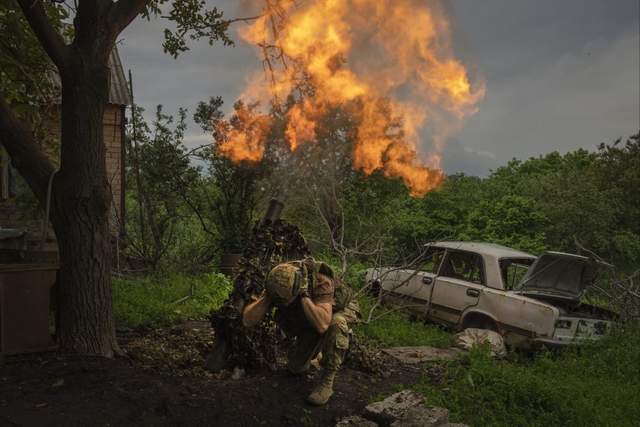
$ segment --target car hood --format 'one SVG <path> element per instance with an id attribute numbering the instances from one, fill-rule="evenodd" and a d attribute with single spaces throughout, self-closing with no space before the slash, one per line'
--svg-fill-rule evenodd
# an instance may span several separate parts
<path id="1" fill-rule="evenodd" d="M 541 295 L 565 299 L 578 300 L 589 286 L 594 282 L 599 264 L 591 258 L 573 254 L 554 252 L 547 252 L 542 255 L 533 263 L 519 284 L 515 288 L 516 292 L 530 296 Z"/>

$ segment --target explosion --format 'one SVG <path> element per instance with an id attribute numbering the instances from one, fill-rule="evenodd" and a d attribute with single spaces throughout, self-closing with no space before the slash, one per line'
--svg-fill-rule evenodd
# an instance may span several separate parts
<path id="1" fill-rule="evenodd" d="M 299 101 L 287 111 L 285 137 L 291 151 L 314 140 L 317 122 L 332 108 L 347 105 L 357 118 L 357 131 L 354 139 L 352 164 L 354 168 L 368 175 L 380 169 L 386 177 L 402 179 L 413 196 L 422 196 L 440 184 L 443 178 L 440 162 L 445 139 L 460 129 L 464 119 L 477 111 L 476 105 L 484 95 L 483 83 L 472 84 L 464 65 L 453 56 L 449 22 L 440 4 L 434 1 L 416 0 L 318 0 L 312 1 L 266 0 L 261 16 L 240 31 L 241 38 L 258 47 L 267 72 L 256 74 L 244 92 L 243 98 L 264 105 L 275 105 L 296 96 Z M 219 150 L 234 161 L 259 161 L 266 150 L 269 119 L 246 116 L 248 132 L 238 132 L 228 137 Z M 422 135 L 429 135 L 431 144 L 419 144 Z"/>

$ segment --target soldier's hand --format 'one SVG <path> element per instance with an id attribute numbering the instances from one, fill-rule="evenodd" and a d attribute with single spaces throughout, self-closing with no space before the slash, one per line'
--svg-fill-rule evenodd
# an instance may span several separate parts
<path id="1" fill-rule="evenodd" d="M 303 279 L 298 292 L 298 296 L 301 298 L 306 297 L 310 297 L 308 286 L 308 281 Z"/>

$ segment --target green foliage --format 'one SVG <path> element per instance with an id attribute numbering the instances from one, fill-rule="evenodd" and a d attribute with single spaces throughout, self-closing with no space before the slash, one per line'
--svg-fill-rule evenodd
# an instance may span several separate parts
<path id="1" fill-rule="evenodd" d="M 151 327 L 166 326 L 186 320 L 199 319 L 205 319 L 211 310 L 219 307 L 226 298 L 231 289 L 231 284 L 228 278 L 220 274 L 203 274 L 196 276 L 192 276 L 173 274 L 174 275 L 122 278 L 114 277 L 112 282 L 115 320 L 118 327 L 128 327 L 133 328 L 142 326 Z M 185 301 L 176 304 L 177 301 L 191 294 L 193 295 Z"/>
<path id="2" fill-rule="evenodd" d="M 50 74 L 55 72 L 55 67 L 48 58 L 26 20 L 17 2 L 13 0 L 0 0 L 0 56 L 0 85 L 5 101 L 14 107 L 15 112 L 22 115 L 27 114 L 31 115 L 40 113 L 41 105 L 50 102 L 60 89 L 56 88 Z M 52 2 L 42 2 L 53 28 L 60 33 L 68 33 L 68 29 L 64 27 L 63 21 L 69 16 L 63 6 Z"/>
<path id="3" fill-rule="evenodd" d="M 162 15 L 162 17 L 172 22 L 176 29 L 165 28 L 164 33 L 165 38 L 163 45 L 164 52 L 176 58 L 179 54 L 189 50 L 186 39 L 194 40 L 207 39 L 210 46 L 217 41 L 222 41 L 224 45 L 232 46 L 233 42 L 227 35 L 230 22 L 223 18 L 223 12 L 214 7 L 207 9 L 205 0 L 178 0 L 172 2 L 168 15 Z M 168 0 L 157 0 L 148 6 L 147 14 L 152 13 L 160 16 L 160 7 Z"/>
<path id="4" fill-rule="evenodd" d="M 467 225 L 461 234 L 462 240 L 486 241 L 516 248 L 527 252 L 538 253 L 543 251 L 545 247 L 545 229 L 548 225 L 548 221 L 544 214 L 534 200 L 526 197 L 515 195 L 506 195 L 494 201 L 483 200 L 477 204 L 467 217 Z"/>
<path id="5" fill-rule="evenodd" d="M 199 229 L 199 222 L 192 208 L 197 202 L 193 194 L 203 181 L 199 168 L 191 164 L 187 149 L 183 142 L 185 129 L 186 110 L 180 108 L 177 123 L 171 115 L 163 114 L 162 107 L 158 105 L 154 122 L 150 126 L 144 121 L 140 107 L 135 109 L 136 119 L 130 124 L 127 160 L 127 229 L 129 244 L 126 254 L 132 263 L 156 270 L 174 265 L 182 265 L 184 271 L 196 269 L 197 264 L 206 264 L 210 260 L 211 246 L 210 237 Z"/>
<path id="6" fill-rule="evenodd" d="M 243 132 L 245 124 L 241 118 L 253 114 L 253 106 L 246 106 L 240 101 L 234 105 L 234 113 L 228 120 L 224 120 L 220 109 L 223 103 L 220 97 L 198 104 L 193 120 L 206 132 L 211 134 L 211 143 L 197 151 L 197 158 L 205 163 L 207 172 L 201 185 L 194 189 L 198 195 L 199 206 L 191 206 L 198 211 L 199 219 L 211 229 L 215 229 L 218 235 L 216 242 L 218 247 L 222 252 L 233 253 L 242 253 L 253 226 L 256 207 L 261 200 L 262 192 L 258 187 L 261 179 L 266 175 L 268 168 L 264 163 L 248 163 L 236 164 L 219 153 L 219 145 L 227 141 L 231 132 Z"/>
<path id="7" fill-rule="evenodd" d="M 406 196 L 394 208 L 389 210 L 385 218 L 391 225 L 392 245 L 404 259 L 414 257 L 418 252 L 421 245 L 431 241 L 459 239 L 466 224 L 469 213 L 481 200 L 482 181 L 478 178 L 459 174 L 448 177 L 442 187 L 430 193 L 423 199 L 413 199 Z"/>
<path id="8" fill-rule="evenodd" d="M 640 417 L 640 408 L 637 404 L 637 397 L 640 392 L 640 330 L 636 327 L 623 331 L 618 331 L 604 341 L 552 353 L 546 352 L 531 357 L 512 353 L 505 361 L 492 359 L 486 349 L 478 348 L 446 367 L 443 379 L 437 382 L 426 377 L 414 388 L 425 395 L 429 404 L 446 406 L 450 411 L 452 420 L 473 425 L 561 425 L 573 426 L 594 425 L 633 425 Z"/>
<path id="9" fill-rule="evenodd" d="M 536 254 L 545 250 L 576 251 L 576 241 L 624 270 L 633 271 L 640 263 L 640 174 L 640 136 L 634 135 L 624 144 L 619 140 L 611 144 L 602 144 L 595 153 L 581 149 L 562 155 L 556 152 L 523 161 L 513 160 L 483 179 L 461 175 L 449 176 L 443 185 L 422 199 L 412 199 L 400 188 L 387 192 L 380 192 L 379 188 L 392 188 L 392 183 L 381 184 L 370 178 L 344 188 L 343 203 L 348 222 L 357 218 L 358 229 L 383 228 L 387 233 L 379 233 L 387 253 L 392 255 L 384 258 L 386 262 L 399 263 L 416 255 L 421 244 L 437 240 L 469 240 L 494 242 Z M 347 242 L 359 234 L 349 226 L 347 230 Z"/>
<path id="10" fill-rule="evenodd" d="M 388 307 L 378 307 L 373 313 L 372 322 L 359 324 L 355 330 L 356 336 L 361 340 L 385 347 L 396 346 L 430 346 L 443 348 L 452 345 L 452 335 L 438 326 L 431 324 L 426 324 L 420 321 L 411 321 L 406 313 L 394 310 Z M 368 318 L 369 313 L 375 301 L 368 297 L 361 297 L 358 301 L 364 317 Z"/>

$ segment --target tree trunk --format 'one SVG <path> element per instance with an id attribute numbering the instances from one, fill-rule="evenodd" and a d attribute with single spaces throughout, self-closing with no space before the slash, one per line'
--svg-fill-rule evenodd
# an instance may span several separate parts
<path id="1" fill-rule="evenodd" d="M 118 350 L 112 313 L 111 274 L 111 246 L 109 224 L 109 216 L 111 204 L 111 192 L 106 174 L 105 147 L 103 136 L 103 114 L 108 101 L 109 81 L 108 53 L 75 47 L 72 62 L 62 75 L 62 146 L 60 170 L 54 178 L 52 220 L 58 243 L 61 263 L 59 280 L 60 346 L 64 351 L 111 356 Z"/>
<path id="2" fill-rule="evenodd" d="M 37 142 L 32 130 L 15 115 L 0 89 L 0 138 L 12 159 L 14 165 L 25 179 L 43 207 L 46 203 L 50 179 L 54 176 L 51 218 L 58 242 L 60 258 L 59 293 L 59 341 L 63 351 L 110 356 L 118 351 L 112 314 L 111 277 L 111 246 L 109 224 L 111 193 L 106 175 L 105 148 L 103 137 L 103 115 L 108 99 L 110 74 L 108 60 L 118 35 L 148 4 L 149 0 L 84 0 L 76 3 L 73 40 L 69 46 L 50 22 L 43 1 L 17 0 L 29 24 L 41 46 L 59 70 L 62 83 L 62 114 L 61 163 L 58 173 Z"/>

